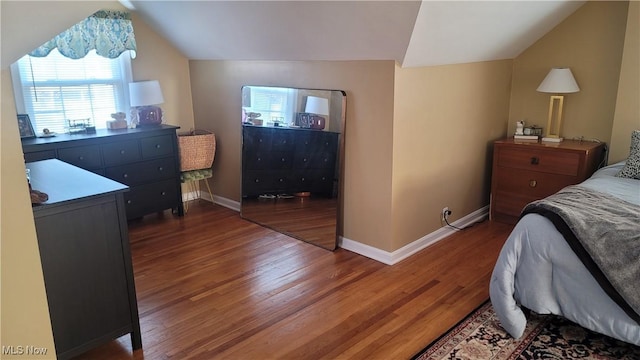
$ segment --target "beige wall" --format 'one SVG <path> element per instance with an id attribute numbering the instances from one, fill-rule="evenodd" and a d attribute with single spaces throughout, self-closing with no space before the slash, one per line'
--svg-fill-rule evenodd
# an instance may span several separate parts
<path id="1" fill-rule="evenodd" d="M 24 346 L 28 345 L 47 348 L 48 356 L 43 358 L 55 359 L 55 350 L 52 334 L 36 235 L 24 165 L 18 128 L 15 120 L 16 112 L 13 103 L 13 96 L 10 73 L 6 68 L 1 71 L 1 99 L 2 103 L 0 127 L 0 172 L 1 176 L 0 189 L 1 199 L 0 210 L 1 240 L 0 265 L 1 283 L 0 312 L 1 324 L 0 328 L 1 346 Z"/>
<path id="2" fill-rule="evenodd" d="M 515 122 L 524 118 L 527 125 L 538 124 L 546 129 L 550 94 L 540 93 L 535 90 L 552 67 L 570 67 L 582 91 L 565 96 L 563 121 L 561 135 L 566 138 L 583 136 L 588 139 L 595 138 L 610 143 L 618 87 L 618 83 L 627 15 L 627 2 L 611 2 L 589 1 L 551 31 L 526 50 L 515 59 L 508 131 L 512 135 L 515 131 Z"/>
<path id="3" fill-rule="evenodd" d="M 619 80 L 618 93 L 612 132 L 609 159 L 609 163 L 614 163 L 626 159 L 629 154 L 630 140 L 630 134 L 633 129 L 640 129 L 640 50 L 640 2 L 636 1 L 631 1 L 629 6 L 622 64 Z"/>
<path id="4" fill-rule="evenodd" d="M 218 146 L 214 166 L 213 190 L 216 194 L 236 201 L 240 201 L 241 161 L 241 86 L 246 85 L 264 85 L 345 90 L 347 94 L 345 142 L 344 205 L 344 237 L 386 250 L 390 250 L 391 186 L 392 132 L 393 116 L 393 81 L 395 65 L 393 61 L 343 61 L 321 62 L 255 61 L 191 61 L 191 78 L 196 127 L 211 130 L 216 133 Z"/>
<path id="5" fill-rule="evenodd" d="M 48 2 L 13 2 L 1 1 L 0 6 L 1 61 L 0 124 L 0 175 L 0 281 L 1 287 L 0 306 L 0 344 L 4 346 L 34 346 L 48 349 L 46 356 L 38 356 L 42 359 L 56 359 L 55 352 L 34 223 L 25 175 L 24 162 L 16 119 L 16 112 L 8 67 L 27 52 L 48 40 L 56 34 L 104 6 L 111 4 L 119 6 L 116 2 L 67 3 L 67 7 Z M 24 355 L 2 355 L 2 359 L 25 358 Z M 39 24 L 36 26 L 24 26 L 24 24 Z"/>
<path id="6" fill-rule="evenodd" d="M 193 105 L 191 99 L 191 90 L 189 74 L 189 62 L 187 58 L 165 39 L 159 35 L 134 13 L 132 18 L 137 45 L 137 56 L 132 62 L 133 81 L 158 80 L 160 84 L 165 101 L 161 106 L 163 110 L 163 123 L 172 125 L 181 126 L 180 131 L 189 131 L 194 125 Z"/>
<path id="7" fill-rule="evenodd" d="M 396 69 L 393 138 L 393 193 L 392 210 L 393 232 L 389 246 L 393 251 L 442 227 L 440 217 L 442 208 L 447 205 L 452 211 L 452 221 L 488 205 L 489 201 L 492 147 L 491 142 L 506 135 L 506 124 L 508 117 L 512 67 L 512 60 L 497 61 L 432 67 Z"/>
<path id="8" fill-rule="evenodd" d="M 2 79 L 0 134 L 0 172 L 2 176 L 0 213 L 1 269 L 1 345 L 31 345 L 50 349 L 48 356 L 38 358 L 47 359 L 55 358 L 55 353 L 41 268 L 34 223 L 24 173 L 25 167 L 17 128 L 16 113 L 8 66 L 26 53 L 75 23 L 99 9 L 124 9 L 118 2 L 13 2 L 1 1 L 2 65 Z M 137 58 L 132 62 L 134 80 L 156 79 L 160 81 L 165 99 L 163 106 L 166 123 L 180 126 L 187 130 L 193 127 L 193 109 L 191 102 L 188 61 L 165 40 L 154 32 L 142 21 L 134 15 L 133 20 L 138 46 Z M 38 26 L 24 26 L 24 24 L 38 24 Z"/>

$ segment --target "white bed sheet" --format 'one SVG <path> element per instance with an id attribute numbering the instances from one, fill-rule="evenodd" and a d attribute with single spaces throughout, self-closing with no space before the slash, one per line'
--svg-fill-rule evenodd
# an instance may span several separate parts
<path id="1" fill-rule="evenodd" d="M 494 268 L 490 284 L 490 295 L 492 304 L 505 330 L 516 339 L 523 335 L 526 320 L 520 305 L 540 314 L 554 314 L 562 316 L 584 327 L 603 334 L 640 346 L 640 325 L 628 316 L 604 291 L 576 255 L 552 223 L 544 217 L 536 214 L 528 214 L 519 221 L 505 243 Z M 640 205 L 640 180 L 613 177 L 625 163 L 621 162 L 601 169 L 582 184 L 595 190 L 609 193 L 633 203 Z"/>

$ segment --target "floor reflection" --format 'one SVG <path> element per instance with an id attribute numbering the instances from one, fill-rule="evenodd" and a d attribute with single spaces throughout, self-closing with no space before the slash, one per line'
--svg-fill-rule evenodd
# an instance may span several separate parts
<path id="1" fill-rule="evenodd" d="M 242 199 L 241 216 L 246 219 L 301 240 L 308 242 L 326 249 L 332 250 L 336 248 L 337 240 L 336 236 L 337 208 L 338 202 L 336 198 L 312 197 L 272 198 L 274 199 L 248 198 Z"/>

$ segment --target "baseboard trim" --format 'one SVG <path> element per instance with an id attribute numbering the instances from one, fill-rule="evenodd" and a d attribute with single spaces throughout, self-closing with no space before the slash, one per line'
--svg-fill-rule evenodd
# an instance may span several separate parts
<path id="1" fill-rule="evenodd" d="M 392 252 L 385 251 L 344 237 L 339 237 L 338 242 L 339 247 L 383 263 L 389 265 L 393 265 L 458 231 L 448 226 L 445 226 L 435 231 Z M 223 197 L 214 195 L 212 199 L 208 192 L 194 191 L 196 192 L 183 193 L 183 199 L 189 200 L 202 199 L 228 208 L 235 211 L 240 212 L 240 202 Z M 453 226 L 463 228 L 473 223 L 481 221 L 488 217 L 489 207 L 488 205 L 463 217 L 452 223 Z"/>
<path id="2" fill-rule="evenodd" d="M 240 212 L 240 202 L 216 195 L 213 195 L 212 199 L 209 193 L 205 191 L 201 191 L 199 198 L 228 208 L 235 211 Z"/>
<path id="3" fill-rule="evenodd" d="M 339 247 L 359 254 L 388 265 L 393 265 L 405 259 L 427 247 L 437 242 L 458 231 L 448 226 L 445 226 L 427 235 L 392 252 L 385 251 L 344 237 L 339 237 Z M 452 225 L 461 228 L 482 220 L 488 216 L 489 206 L 485 206 L 452 223 Z"/>

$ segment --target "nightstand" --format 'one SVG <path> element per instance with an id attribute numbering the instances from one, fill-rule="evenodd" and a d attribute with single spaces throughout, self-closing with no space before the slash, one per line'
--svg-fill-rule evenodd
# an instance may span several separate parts
<path id="1" fill-rule="evenodd" d="M 546 197 L 569 185 L 579 183 L 591 176 L 603 159 L 605 150 L 605 143 L 565 140 L 560 143 L 543 143 L 539 141 L 516 141 L 510 138 L 494 142 L 493 164 L 491 194 L 490 216 L 491 220 L 513 224 L 517 222 L 521 211 L 529 202 Z"/>

